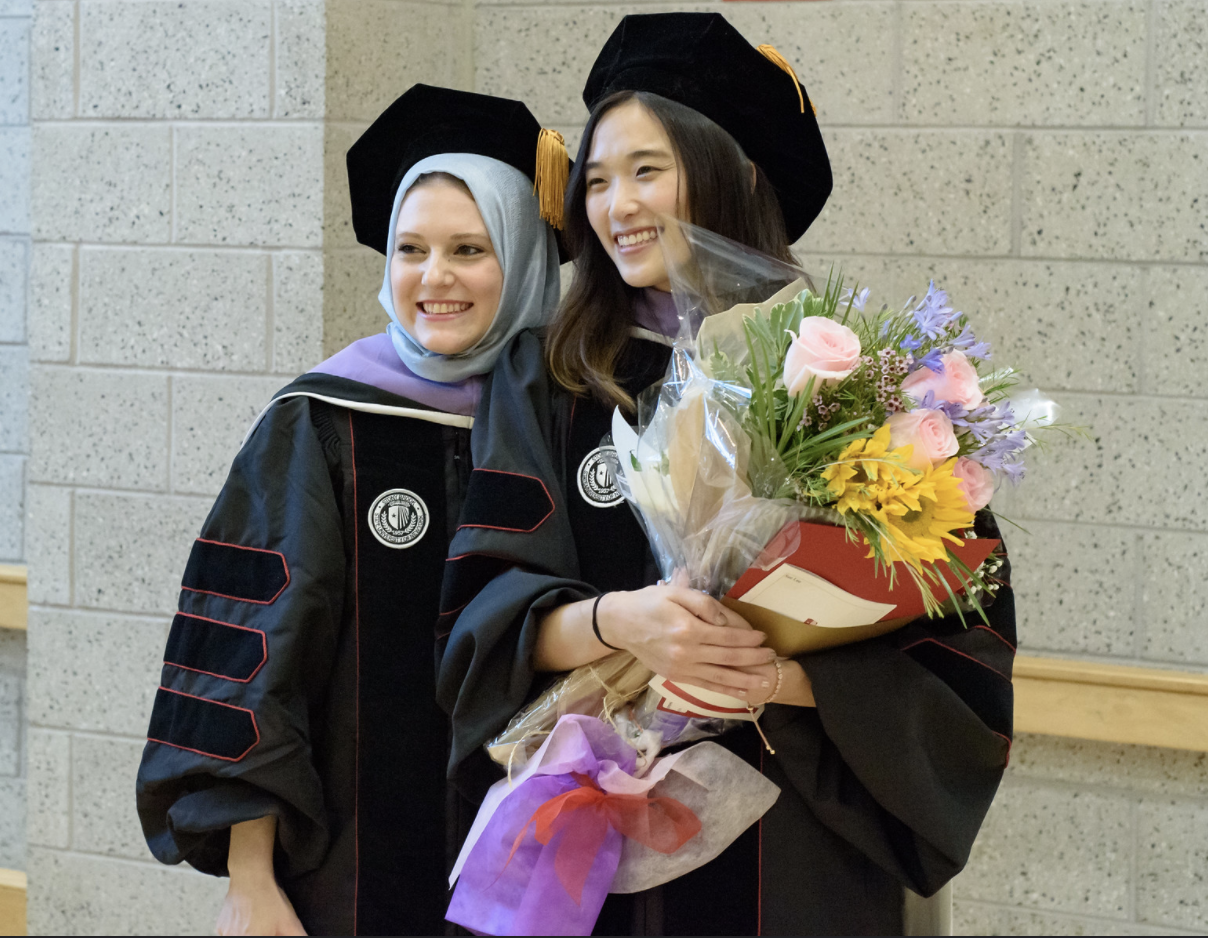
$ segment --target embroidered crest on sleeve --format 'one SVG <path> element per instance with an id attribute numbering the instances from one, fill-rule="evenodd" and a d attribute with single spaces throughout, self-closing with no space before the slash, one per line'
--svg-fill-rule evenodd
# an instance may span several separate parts
<path id="1" fill-rule="evenodd" d="M 601 446 L 588 453 L 581 463 L 577 475 L 578 490 L 586 502 L 594 507 L 605 508 L 612 507 L 622 502 L 623 498 L 616 481 L 616 472 L 618 465 L 618 458 L 614 446 Z"/>
<path id="2" fill-rule="evenodd" d="M 415 545 L 426 533 L 429 523 L 429 512 L 423 500 L 411 490 L 397 488 L 382 492 L 373 502 L 369 511 L 369 525 L 376 539 L 387 548 L 402 549 Z"/>

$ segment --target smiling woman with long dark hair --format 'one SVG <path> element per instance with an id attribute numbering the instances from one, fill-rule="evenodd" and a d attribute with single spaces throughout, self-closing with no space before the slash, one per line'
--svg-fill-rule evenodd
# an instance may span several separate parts
<path id="1" fill-rule="evenodd" d="M 964 631 L 958 618 L 921 620 L 883 638 L 780 661 L 743 619 L 703 593 L 660 583 L 644 533 L 605 471 L 616 456 L 605 440 L 616 405 L 632 416 L 634 396 L 666 374 L 671 338 L 680 328 L 659 243 L 661 217 L 682 218 L 782 260 L 820 211 L 832 187 L 830 165 L 804 89 L 772 47 L 753 48 L 716 13 L 626 16 L 601 52 L 583 92 L 591 114 L 567 192 L 565 241 L 576 255 L 575 278 L 548 331 L 521 333 L 501 358 L 485 390 L 471 440 L 475 467 L 445 577 L 437 697 L 452 716 L 450 775 L 471 799 L 501 776 L 481 747 L 545 686 L 546 678 L 624 649 L 657 674 L 769 706 L 760 720 L 776 754 L 766 755 L 750 722 L 715 739 L 764 773 L 782 792 L 771 810 L 712 861 L 654 890 L 607 898 L 595 930 L 600 934 L 901 934 L 904 886 L 930 896 L 961 869 L 1000 780 L 1009 746 L 1014 615 L 1009 585 L 987 611 L 990 626 Z"/>

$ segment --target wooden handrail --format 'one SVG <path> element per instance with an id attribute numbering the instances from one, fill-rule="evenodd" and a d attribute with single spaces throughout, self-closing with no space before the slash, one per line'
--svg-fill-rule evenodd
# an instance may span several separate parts
<path id="1" fill-rule="evenodd" d="M 27 568 L 23 566 L 0 564 L 0 628 L 27 629 Z"/>
<path id="2" fill-rule="evenodd" d="M 27 878 L 25 872 L 0 868 L 0 935 L 8 936 L 27 935 Z"/>
<path id="3" fill-rule="evenodd" d="M 1204 751 L 1208 751 L 1208 675 L 1204 674 L 1019 655 L 1015 662 L 1015 730 L 1022 732 Z M 23 629 L 27 627 L 26 567 L 0 564 L 0 627 Z"/>
<path id="4" fill-rule="evenodd" d="M 1022 656 L 1016 658 L 1014 673 L 1016 731 L 1075 738 L 1202 751 L 1208 751 L 1208 675 L 1185 672 Z"/>

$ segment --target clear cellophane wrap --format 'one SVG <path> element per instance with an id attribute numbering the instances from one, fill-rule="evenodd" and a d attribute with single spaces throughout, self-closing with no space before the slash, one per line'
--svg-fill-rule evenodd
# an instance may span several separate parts
<path id="1" fill-rule="evenodd" d="M 737 363 L 746 358 L 741 318 L 757 305 L 787 301 L 810 283 L 803 271 L 755 253 L 735 251 L 732 242 L 710 239 L 689 226 L 669 226 L 663 233 L 681 325 L 665 380 L 638 396 L 636 430 L 618 409 L 610 440 L 622 465 L 616 481 L 643 528 L 664 579 L 721 598 L 752 564 L 774 566 L 797 546 L 787 541 L 782 555 L 770 556 L 764 549 L 789 522 L 799 520 L 838 522 L 836 514 L 809 508 L 793 500 L 768 497 L 783 484 L 783 469 L 741 428 L 750 391 L 711 374 L 707 358 L 719 349 Z M 654 674 L 626 652 L 618 652 L 565 674 L 514 717 L 505 730 L 486 744 L 492 760 L 511 769 L 529 759 L 564 714 L 596 716 L 615 726 L 648 761 L 662 746 L 717 735 L 734 722 L 728 718 L 686 718 L 659 706 L 662 695 L 646 686 Z M 724 698 L 731 706 L 743 704 L 735 698 Z"/>

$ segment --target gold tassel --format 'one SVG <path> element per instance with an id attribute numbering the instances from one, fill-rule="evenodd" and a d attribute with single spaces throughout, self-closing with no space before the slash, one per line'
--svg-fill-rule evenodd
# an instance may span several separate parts
<path id="1" fill-rule="evenodd" d="M 538 137 L 534 185 L 534 193 L 538 196 L 541 218 L 560 231 L 563 225 L 564 196 L 569 174 L 569 157 L 563 136 L 558 131 L 542 128 Z"/>
<path id="2" fill-rule="evenodd" d="M 805 98 L 799 81 L 791 64 L 783 57 L 772 44 L 762 44 L 757 47 L 758 51 L 774 64 L 785 72 L 792 78 L 799 97 L 801 113 L 804 113 Z M 811 100 L 811 109 L 816 117 L 817 110 Z"/>

